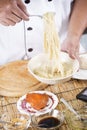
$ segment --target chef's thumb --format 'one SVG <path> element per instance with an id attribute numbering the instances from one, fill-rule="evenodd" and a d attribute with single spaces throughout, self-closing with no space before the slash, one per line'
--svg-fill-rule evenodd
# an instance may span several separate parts
<path id="1" fill-rule="evenodd" d="M 28 16 L 29 16 L 29 14 L 26 7 L 22 1 L 23 0 L 18 0 L 18 5 L 21 10 Z"/>

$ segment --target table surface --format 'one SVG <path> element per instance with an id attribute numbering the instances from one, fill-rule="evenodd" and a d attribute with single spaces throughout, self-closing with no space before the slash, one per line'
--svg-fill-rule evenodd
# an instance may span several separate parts
<path id="1" fill-rule="evenodd" d="M 87 86 L 87 82 L 85 79 L 84 81 L 82 80 L 71 79 L 70 81 L 63 83 L 59 84 L 52 86 L 54 85 L 46 85 L 42 84 L 43 87 L 42 88 L 40 83 L 40 86 L 36 87 L 35 91 L 36 90 L 44 90 L 49 91 L 57 95 L 57 96 L 59 100 L 59 102 L 61 97 L 62 99 L 62 97 L 66 100 L 76 109 L 81 109 L 79 108 L 83 106 L 82 105 L 86 104 L 82 102 L 81 101 L 76 99 L 76 94 L 77 94 L 83 89 Z M 0 115 L 6 111 L 7 111 L 10 116 L 10 113 L 15 113 L 17 110 L 16 104 L 18 99 L 20 98 L 16 97 L 10 97 L 0 96 Z M 60 130 L 71 130 L 68 126 L 67 122 L 66 124 L 66 119 L 63 124 L 60 128 Z M 60 102 L 59 103 L 57 107 L 57 109 L 59 109 L 61 111 L 65 110 L 65 106 Z"/>

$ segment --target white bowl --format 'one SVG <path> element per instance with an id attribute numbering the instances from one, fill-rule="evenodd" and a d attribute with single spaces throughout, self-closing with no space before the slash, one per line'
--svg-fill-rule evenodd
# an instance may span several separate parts
<path id="1" fill-rule="evenodd" d="M 65 77 L 60 78 L 62 77 L 58 78 L 60 77 L 56 78 L 58 77 L 54 78 L 47 78 L 41 77 L 35 74 L 34 72 L 35 68 L 39 67 L 40 65 L 46 63 L 47 61 L 47 55 L 43 53 L 37 55 L 31 59 L 28 63 L 28 70 L 37 80 L 47 84 L 56 84 L 62 82 L 64 82 L 70 80 L 73 75 L 79 70 L 79 63 L 77 59 L 75 59 L 75 60 L 70 58 L 68 54 L 64 52 L 61 52 L 61 58 L 62 62 L 70 62 L 72 66 L 73 70 L 73 72 L 69 75 Z"/>

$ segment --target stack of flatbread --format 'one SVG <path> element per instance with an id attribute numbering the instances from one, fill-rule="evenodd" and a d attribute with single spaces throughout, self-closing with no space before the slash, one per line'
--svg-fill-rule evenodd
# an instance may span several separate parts
<path id="1" fill-rule="evenodd" d="M 12 62 L 0 67 L 0 95 L 4 96 L 17 97 L 21 96 L 29 92 L 29 91 L 38 90 L 36 89 L 41 89 L 46 85 L 44 84 L 43 84 L 38 81 L 31 75 L 29 73 L 27 69 L 27 65 L 28 61 L 21 61 L 23 60 L 19 61 Z"/>

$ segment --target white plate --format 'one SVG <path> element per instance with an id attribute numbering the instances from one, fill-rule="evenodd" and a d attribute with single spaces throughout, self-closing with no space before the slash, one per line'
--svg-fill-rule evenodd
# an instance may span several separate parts
<path id="1" fill-rule="evenodd" d="M 25 114 L 29 115 L 29 113 L 32 115 L 37 115 L 35 116 L 47 113 L 53 109 L 57 106 L 59 101 L 58 100 L 57 96 L 54 94 L 50 92 L 46 91 L 33 91 L 29 93 L 39 93 L 43 94 L 44 93 L 48 95 L 49 95 L 49 99 L 47 104 L 46 107 L 40 110 L 39 111 L 33 108 L 33 106 L 32 108 L 30 104 L 25 101 L 26 95 L 23 96 L 19 98 L 18 102 L 17 103 L 17 107 L 19 111 L 23 114 Z"/>
<path id="2" fill-rule="evenodd" d="M 81 69 L 73 75 L 74 80 L 75 79 L 86 80 L 87 80 L 87 70 Z"/>

